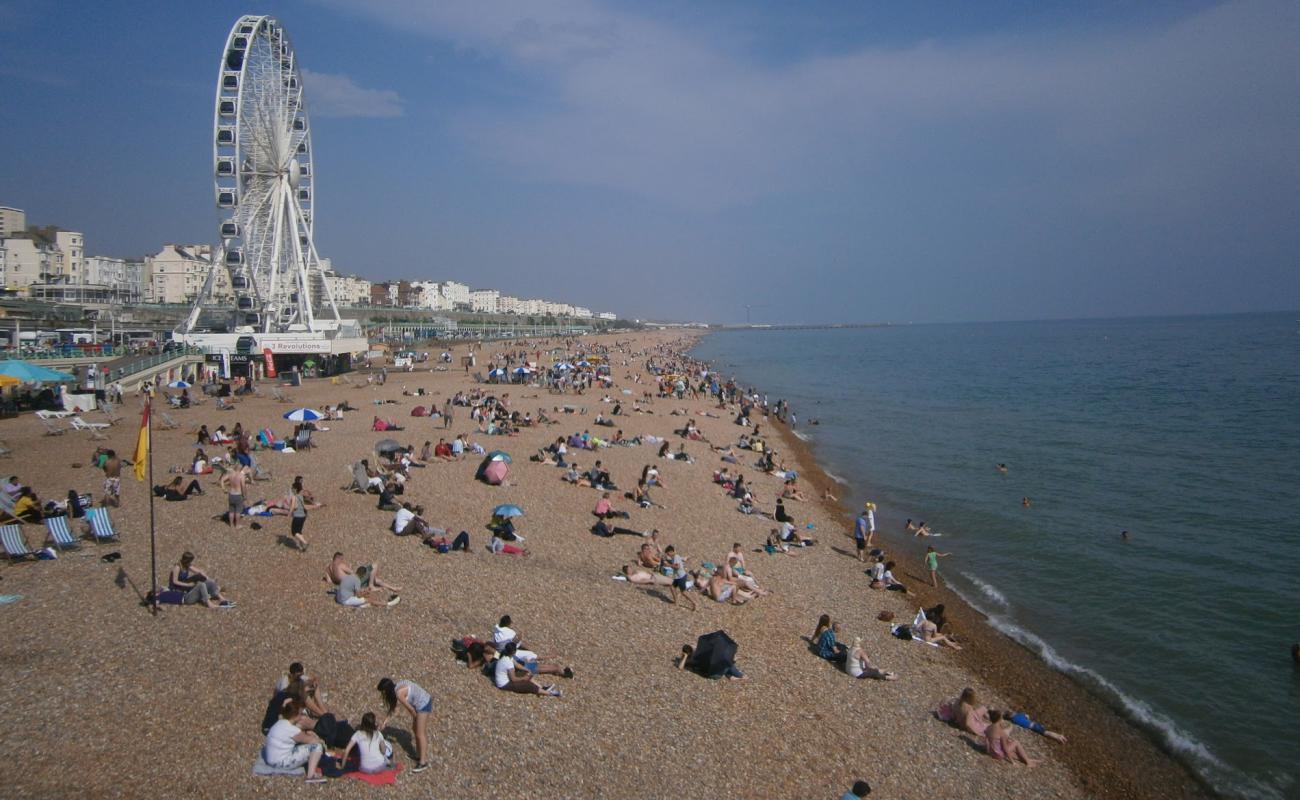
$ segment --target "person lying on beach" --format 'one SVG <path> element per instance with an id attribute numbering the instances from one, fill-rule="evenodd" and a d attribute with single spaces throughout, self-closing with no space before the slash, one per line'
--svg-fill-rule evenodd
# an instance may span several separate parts
<path id="1" fill-rule="evenodd" d="M 508 543 L 499 536 L 494 533 L 487 546 L 490 552 L 497 554 L 518 555 L 527 556 L 531 553 L 528 549 L 522 548 Z"/>
<path id="2" fill-rule="evenodd" d="M 663 574 L 649 571 L 636 564 L 621 566 L 621 573 L 630 583 L 640 585 L 672 586 L 674 578 Z"/>
<path id="3" fill-rule="evenodd" d="M 986 728 L 984 736 L 986 749 L 989 755 L 995 759 L 1014 764 L 1018 761 L 1029 767 L 1035 767 L 1039 762 L 1029 758 L 1023 747 L 1011 737 L 1008 723 L 1003 719 L 1001 710 L 990 710 L 989 715 L 989 724 Z"/>
<path id="4" fill-rule="evenodd" d="M 1066 743 L 1067 739 L 1064 735 L 1047 729 L 1043 724 L 1032 719 L 1024 711 L 1002 710 L 1000 712 L 1002 719 L 1024 729 L 1034 732 L 1059 743 Z M 994 712 L 990 710 L 990 720 Z"/>
<path id="5" fill-rule="evenodd" d="M 939 633 L 936 624 L 928 619 L 924 619 L 920 624 L 911 626 L 913 635 L 925 642 L 951 648 L 957 650 L 963 649 L 955 640 L 946 635 Z"/>
<path id="6" fill-rule="evenodd" d="M 527 662 L 520 662 L 515 658 L 518 648 L 514 642 L 509 642 L 500 649 L 493 670 L 493 680 L 498 689 L 519 693 L 562 697 L 562 692 L 553 685 L 543 685 L 536 680 L 534 675 L 543 671 L 537 661 Z M 544 674 L 556 674 L 572 677 L 572 669 L 567 668 L 548 668 Z M 530 663 L 534 668 L 529 668 Z"/>
<path id="7" fill-rule="evenodd" d="M 838 502 L 838 497 L 832 493 L 832 490 L 830 486 L 823 489 L 822 495 L 822 499 L 833 502 Z"/>
<path id="8" fill-rule="evenodd" d="M 413 535 L 426 536 L 429 532 L 429 526 L 423 518 L 424 507 L 414 505 L 409 502 L 404 502 L 396 511 L 390 528 L 392 532 L 399 536 Z"/>
<path id="9" fill-rule="evenodd" d="M 884 680 L 896 680 L 897 676 L 892 672 L 880 670 L 870 661 L 862 647 L 862 637 L 854 637 L 853 644 L 849 649 L 844 665 L 846 673 L 856 679 L 870 678 Z"/>
<path id="10" fill-rule="evenodd" d="M 791 545 L 780 538 L 780 535 L 776 529 L 772 529 L 763 548 L 766 553 L 771 554 L 781 553 L 793 557 L 798 554 L 791 549 Z"/>
<path id="11" fill-rule="evenodd" d="M 721 669 L 711 672 L 705 671 L 694 659 L 694 647 L 688 644 L 682 647 L 681 654 L 677 660 L 676 666 L 680 670 L 688 669 L 711 679 L 720 679 L 724 677 L 730 680 L 742 680 L 746 676 L 732 663 L 720 665 Z"/>

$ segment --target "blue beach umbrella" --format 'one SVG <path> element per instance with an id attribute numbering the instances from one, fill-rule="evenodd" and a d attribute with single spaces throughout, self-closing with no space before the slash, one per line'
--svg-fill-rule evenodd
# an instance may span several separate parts
<path id="1" fill-rule="evenodd" d="M 515 517 L 524 515 L 523 510 L 517 506 L 512 504 L 502 504 L 493 509 L 493 515 L 500 517 Z"/>
<path id="2" fill-rule="evenodd" d="M 284 419 L 297 422 L 314 421 L 324 419 L 324 415 L 314 409 L 306 408 L 299 408 L 285 413 L 283 416 Z"/>
<path id="3" fill-rule="evenodd" d="M 176 380 L 167 384 L 167 387 L 173 389 L 187 389 L 192 387 L 192 384 L 183 380 Z"/>
<path id="4" fill-rule="evenodd" d="M 488 377 L 505 377 L 507 374 L 505 370 L 500 368 L 489 370 Z"/>
<path id="5" fill-rule="evenodd" d="M 532 372 L 532 370 L 526 367 L 519 367 L 513 370 L 513 374 L 521 376 L 526 375 Z"/>
<path id="6" fill-rule="evenodd" d="M 21 360 L 0 361 L 0 375 L 7 375 L 26 383 L 45 382 L 71 382 L 76 380 L 75 376 L 53 370 Z"/>
<path id="7" fill-rule="evenodd" d="M 584 359 L 576 362 L 576 366 L 581 367 L 590 367 L 591 363 Z"/>
<path id="8" fill-rule="evenodd" d="M 512 460 L 509 454 L 503 451 L 497 450 L 488 453 L 486 457 L 491 461 L 503 461 L 507 463 L 512 463 Z"/>
<path id="9" fill-rule="evenodd" d="M 567 362 L 556 362 L 552 367 L 558 370 L 565 371 L 571 370 L 574 368 L 573 365 Z"/>

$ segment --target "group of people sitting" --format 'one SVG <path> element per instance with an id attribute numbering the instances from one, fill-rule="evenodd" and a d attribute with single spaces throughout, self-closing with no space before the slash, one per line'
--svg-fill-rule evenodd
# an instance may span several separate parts
<path id="1" fill-rule="evenodd" d="M 632 563 L 624 565 L 618 577 L 638 585 L 652 585 L 669 587 L 673 604 L 684 602 L 694 611 L 699 609 L 690 593 L 695 590 L 718 602 L 734 605 L 740 605 L 754 598 L 769 595 L 770 591 L 760 585 L 754 575 L 746 566 L 742 545 L 735 542 L 719 566 L 709 562 L 703 562 L 698 570 L 688 570 L 686 558 L 678 553 L 673 545 L 660 549 L 658 530 L 649 533 L 635 555 Z"/>
<path id="2" fill-rule="evenodd" d="M 957 698 L 940 704 L 935 713 L 938 718 L 956 728 L 981 740 L 988 755 L 997 760 L 1034 767 L 1040 762 L 1030 758 L 1022 745 L 1011 737 L 1011 725 L 1017 726 L 1038 734 L 1058 743 L 1067 743 L 1066 737 L 1047 728 L 1031 718 L 1025 712 L 1006 709 L 989 709 L 981 703 L 973 688 L 965 688 Z"/>
<path id="3" fill-rule="evenodd" d="M 839 641 L 839 623 L 831 619 L 830 615 L 824 613 L 819 619 L 811 640 L 818 656 L 842 667 L 847 674 L 854 678 L 870 678 L 882 680 L 896 680 L 897 676 L 892 672 L 879 669 L 872 663 L 862 646 L 862 638 L 856 635 L 850 647 Z"/>

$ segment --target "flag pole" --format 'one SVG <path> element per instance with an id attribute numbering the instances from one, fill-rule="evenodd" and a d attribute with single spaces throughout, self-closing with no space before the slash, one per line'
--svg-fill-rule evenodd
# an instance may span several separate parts
<path id="1" fill-rule="evenodd" d="M 155 496 L 153 490 L 152 425 L 152 395 L 146 395 L 147 443 L 148 490 L 150 518 L 150 548 L 151 552 L 152 614 L 156 616 L 159 610 L 155 523 Z"/>

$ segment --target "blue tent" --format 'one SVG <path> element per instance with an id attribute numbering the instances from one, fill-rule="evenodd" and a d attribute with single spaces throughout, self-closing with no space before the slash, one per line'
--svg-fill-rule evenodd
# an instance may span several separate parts
<path id="1" fill-rule="evenodd" d="M 7 375 L 26 383 L 47 382 L 71 382 L 76 381 L 76 376 L 53 370 L 21 360 L 9 360 L 0 362 L 0 374 Z"/>

